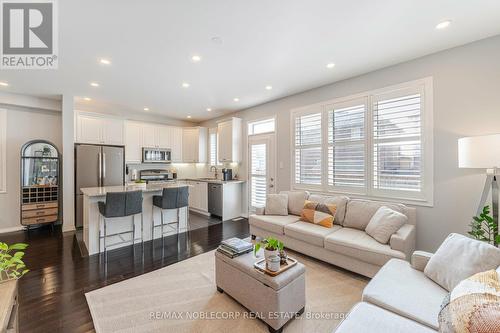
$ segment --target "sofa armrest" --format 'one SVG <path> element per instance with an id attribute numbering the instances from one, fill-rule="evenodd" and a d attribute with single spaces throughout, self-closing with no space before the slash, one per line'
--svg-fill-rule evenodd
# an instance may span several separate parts
<path id="1" fill-rule="evenodd" d="M 433 254 L 428 252 L 422 251 L 414 251 L 411 257 L 411 266 L 415 269 L 423 272 L 428 262 Z"/>
<path id="2" fill-rule="evenodd" d="M 416 237 L 416 233 L 415 226 L 410 224 L 405 224 L 395 233 L 391 236 L 389 242 L 391 249 L 397 250 L 405 253 L 407 261 L 410 260 L 411 255 L 415 249 Z"/>
<path id="3" fill-rule="evenodd" d="M 255 212 L 256 215 L 265 215 L 265 207 L 256 207 Z"/>

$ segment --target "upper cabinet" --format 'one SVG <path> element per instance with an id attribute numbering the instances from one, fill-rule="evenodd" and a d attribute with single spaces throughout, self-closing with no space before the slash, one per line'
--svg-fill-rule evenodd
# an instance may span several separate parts
<path id="1" fill-rule="evenodd" d="M 187 163 L 191 162 L 198 163 L 207 163 L 207 145 L 208 129 L 203 127 L 195 127 L 193 128 L 183 128 L 182 139 L 182 160 Z"/>
<path id="2" fill-rule="evenodd" d="M 238 163 L 241 161 L 242 149 L 242 119 L 233 117 L 233 118 L 218 123 L 218 157 L 219 161 L 224 163 L 233 162 Z"/>
<path id="3" fill-rule="evenodd" d="M 142 160 L 142 148 L 167 148 L 171 149 L 171 158 L 172 162 L 182 162 L 182 148 L 183 130 L 182 128 L 134 121 L 126 121 L 125 127 L 126 147 L 126 161 L 129 163 L 140 163 Z"/>
<path id="4" fill-rule="evenodd" d="M 124 122 L 120 119 L 87 113 L 79 112 L 77 116 L 76 141 L 80 143 L 102 144 L 115 145 L 124 145 Z"/>

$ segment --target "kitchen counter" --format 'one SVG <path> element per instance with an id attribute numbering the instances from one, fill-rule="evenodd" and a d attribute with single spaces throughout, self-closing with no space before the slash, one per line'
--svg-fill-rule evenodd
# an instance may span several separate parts
<path id="1" fill-rule="evenodd" d="M 197 181 L 210 183 L 221 184 L 236 184 L 243 183 L 246 181 L 242 180 L 234 180 L 224 181 L 220 179 L 199 178 L 198 178 L 189 178 L 185 179 L 178 179 L 178 181 Z"/>
<path id="2" fill-rule="evenodd" d="M 151 192 L 158 192 L 163 190 L 163 188 L 168 188 L 185 187 L 190 185 L 176 182 L 174 183 L 152 184 L 147 184 L 145 187 L 140 185 L 113 186 L 83 188 L 81 188 L 82 193 L 87 196 L 92 197 L 96 197 L 105 196 L 107 192 L 121 192 L 141 190 L 146 193 Z"/>

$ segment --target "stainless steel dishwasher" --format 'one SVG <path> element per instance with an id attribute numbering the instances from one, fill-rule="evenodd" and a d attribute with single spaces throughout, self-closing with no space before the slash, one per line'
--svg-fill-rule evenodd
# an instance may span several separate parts
<path id="1" fill-rule="evenodd" d="M 208 210 L 210 214 L 220 217 L 222 217 L 223 213 L 223 185 L 221 184 L 209 183 L 208 186 Z"/>

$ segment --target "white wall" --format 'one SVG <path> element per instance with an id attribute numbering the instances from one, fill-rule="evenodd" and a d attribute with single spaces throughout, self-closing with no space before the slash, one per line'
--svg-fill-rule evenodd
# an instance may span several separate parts
<path id="1" fill-rule="evenodd" d="M 285 166 L 277 171 L 277 190 L 290 189 L 290 110 L 294 108 L 417 79 L 432 76 L 434 87 L 434 207 L 418 207 L 417 248 L 423 250 L 434 251 L 449 232 L 465 233 L 478 203 L 484 181 L 482 172 L 457 168 L 457 138 L 465 136 L 500 132 L 500 35 L 491 38 L 441 52 L 312 90 L 258 106 L 233 114 L 246 120 L 256 119 L 273 115 L 277 115 L 277 161 Z M 209 127 L 216 123 L 216 119 L 200 124 Z M 245 160 L 239 173 L 246 173 Z"/>
<path id="2" fill-rule="evenodd" d="M 0 232 L 18 229 L 20 228 L 20 152 L 22 145 L 31 140 L 38 139 L 47 140 L 55 144 L 60 151 L 62 147 L 61 130 L 61 116 L 60 112 L 55 112 L 8 106 L 4 106 L 0 105 L 0 108 L 7 108 L 7 150 L 6 154 L 7 158 L 7 192 L 0 194 Z"/>

